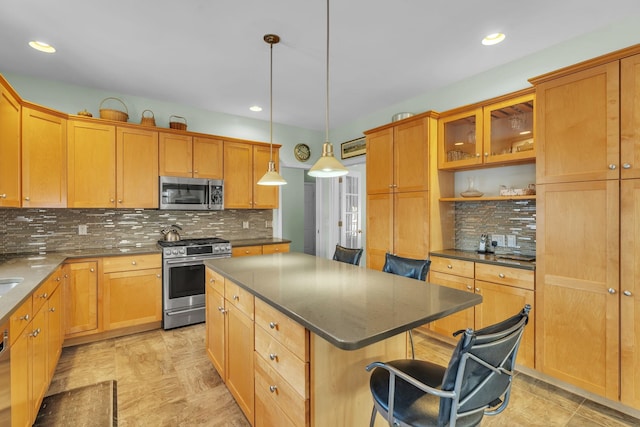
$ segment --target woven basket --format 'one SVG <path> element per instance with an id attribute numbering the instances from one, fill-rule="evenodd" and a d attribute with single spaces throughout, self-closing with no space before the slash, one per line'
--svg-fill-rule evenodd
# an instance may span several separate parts
<path id="1" fill-rule="evenodd" d="M 128 121 L 128 110 L 126 106 L 123 101 L 118 98 L 110 97 L 103 99 L 101 103 L 99 108 L 100 114 L 100 118 L 105 119 L 117 121 L 121 121 L 125 122 Z M 118 110 L 101 108 L 106 100 L 115 100 L 121 103 L 125 108 L 126 112 Z"/>
<path id="2" fill-rule="evenodd" d="M 142 112 L 140 124 L 142 125 L 151 126 L 156 126 L 154 114 L 152 111 L 147 109 Z M 145 115 L 146 112 L 152 113 L 150 117 Z"/>
<path id="3" fill-rule="evenodd" d="M 185 118 L 184 117 L 172 115 L 171 117 L 170 115 L 170 120 L 169 124 L 170 128 L 180 130 L 186 130 L 187 128 L 187 122 Z M 171 118 L 175 118 L 183 121 L 185 122 L 175 121 Z"/>

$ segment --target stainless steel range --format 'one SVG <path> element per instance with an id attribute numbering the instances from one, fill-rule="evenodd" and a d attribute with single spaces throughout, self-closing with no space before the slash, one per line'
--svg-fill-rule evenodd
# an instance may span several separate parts
<path id="1" fill-rule="evenodd" d="M 217 258 L 226 258 L 231 256 L 231 243 L 227 240 L 216 238 L 200 238 L 175 241 L 158 241 L 158 245 L 162 247 L 163 259 L 163 329 L 169 329 L 192 324 L 205 322 L 205 270 L 204 261 Z"/>

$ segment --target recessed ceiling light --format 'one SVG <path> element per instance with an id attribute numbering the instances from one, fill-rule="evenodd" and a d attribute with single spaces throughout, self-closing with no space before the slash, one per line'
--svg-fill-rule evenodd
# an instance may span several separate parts
<path id="1" fill-rule="evenodd" d="M 262 107 L 255 105 L 253 107 L 252 105 L 249 109 L 254 112 L 258 112 L 262 111 Z"/>
<path id="2" fill-rule="evenodd" d="M 501 33 L 495 33 L 487 36 L 483 38 L 482 43 L 484 45 L 493 45 L 497 44 L 501 42 L 506 38 L 505 34 Z"/>
<path id="3" fill-rule="evenodd" d="M 56 52 L 56 49 L 52 46 L 46 43 L 38 41 L 29 41 L 29 46 L 39 51 L 47 53 L 52 53 Z"/>

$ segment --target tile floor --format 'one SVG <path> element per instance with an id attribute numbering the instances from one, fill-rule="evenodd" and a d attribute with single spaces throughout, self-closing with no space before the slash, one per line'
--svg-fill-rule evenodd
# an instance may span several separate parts
<path id="1" fill-rule="evenodd" d="M 249 424 L 209 361 L 204 350 L 205 325 L 201 324 L 167 331 L 159 330 L 64 349 L 48 394 L 54 393 L 111 379 L 117 379 L 118 399 L 118 427 L 143 426 L 218 426 L 245 427 Z M 565 426 L 569 427 L 622 426 L 640 426 L 640 420 L 625 415 L 519 373 L 514 380 L 512 397 L 508 408 L 497 417 L 485 417 L 482 426 Z M 451 348 L 418 332 L 414 334 L 417 357 L 426 358 L 445 364 L 449 361 Z"/>

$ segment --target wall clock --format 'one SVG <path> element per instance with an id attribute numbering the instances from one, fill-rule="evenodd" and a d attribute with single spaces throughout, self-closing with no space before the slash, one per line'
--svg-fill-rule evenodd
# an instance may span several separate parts
<path id="1" fill-rule="evenodd" d="M 294 147 L 294 154 L 297 160 L 302 162 L 306 162 L 310 157 L 311 152 L 309 147 L 307 144 L 302 143 L 298 144 Z"/>

